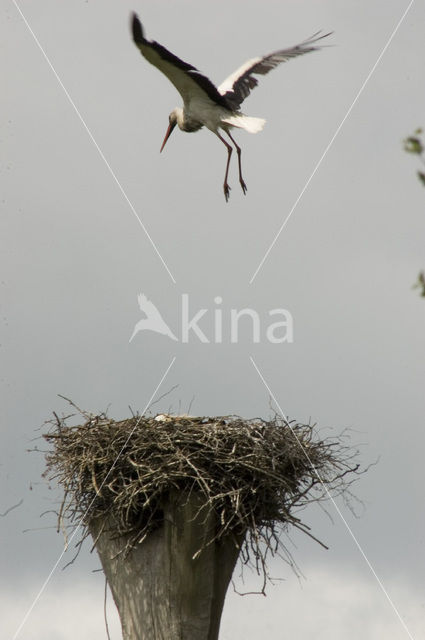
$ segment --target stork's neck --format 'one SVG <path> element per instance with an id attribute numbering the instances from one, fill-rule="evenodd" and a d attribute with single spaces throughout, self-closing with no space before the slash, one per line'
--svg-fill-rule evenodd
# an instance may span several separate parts
<path id="1" fill-rule="evenodd" d="M 175 115 L 178 127 L 182 130 L 186 129 L 185 128 L 184 126 L 185 122 L 184 112 L 182 108 L 178 107 L 177 107 L 172 111 Z"/>
<path id="2" fill-rule="evenodd" d="M 173 110 L 176 120 L 178 127 L 183 131 L 188 132 L 192 132 L 197 131 L 202 128 L 203 124 L 198 119 L 194 118 L 188 113 L 184 111 L 184 109 L 178 107 Z"/>

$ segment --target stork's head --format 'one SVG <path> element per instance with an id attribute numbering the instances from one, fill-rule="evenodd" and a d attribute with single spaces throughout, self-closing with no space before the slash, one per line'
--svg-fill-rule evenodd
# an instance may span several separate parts
<path id="1" fill-rule="evenodd" d="M 169 125 L 164 139 L 160 150 L 161 153 L 166 143 L 177 123 L 181 127 L 183 120 L 183 110 L 180 108 L 176 108 L 169 114 Z"/>

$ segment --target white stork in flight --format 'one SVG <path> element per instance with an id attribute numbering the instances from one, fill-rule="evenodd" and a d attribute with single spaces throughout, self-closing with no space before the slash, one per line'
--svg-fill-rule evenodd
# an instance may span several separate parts
<path id="1" fill-rule="evenodd" d="M 308 39 L 298 45 L 277 51 L 266 56 L 250 59 L 233 73 L 218 87 L 192 65 L 183 61 L 157 42 L 147 40 L 144 36 L 143 28 L 137 15 L 132 13 L 132 28 L 133 40 L 146 60 L 158 68 L 171 81 L 183 98 L 183 108 L 177 107 L 169 114 L 169 125 L 160 150 L 161 152 L 176 125 L 183 131 L 190 132 L 199 131 L 204 125 L 215 134 L 226 146 L 228 154 L 223 187 L 226 201 L 229 197 L 228 172 L 233 147 L 219 134 L 219 129 L 223 130 L 234 144 L 238 155 L 239 182 L 245 195 L 247 188 L 241 172 L 241 149 L 229 131 L 234 128 L 240 128 L 254 134 L 262 130 L 265 119 L 246 116 L 240 112 L 240 106 L 251 90 L 257 86 L 258 82 L 254 75 L 265 75 L 280 64 L 300 55 L 320 49 L 317 42 L 330 35 L 330 33 L 322 35 L 318 32 Z"/>

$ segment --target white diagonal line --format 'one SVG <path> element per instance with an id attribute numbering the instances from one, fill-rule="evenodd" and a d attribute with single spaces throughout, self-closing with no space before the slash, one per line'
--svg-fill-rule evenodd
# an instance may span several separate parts
<path id="1" fill-rule="evenodd" d="M 134 207 L 105 156 L 94 137 L 82 116 L 47 55 L 38 39 L 16 1 L 17 0 L 11 0 L 21 16 L 25 24 L 58 82 L 79 119 L 94 145 L 127 203 L 139 223 L 145 234 L 174 284 L 177 283 L 156 245 Z"/>
<path id="2" fill-rule="evenodd" d="M 390 36 L 388 40 L 355 97 L 349 108 L 322 154 L 303 188 L 267 250 L 250 280 L 248 284 L 252 284 L 286 225 L 304 194 L 322 162 L 342 128 L 355 105 L 386 51 L 398 30 L 415 0 L 411 0 L 407 8 L 404 12 Z"/>
<path id="3" fill-rule="evenodd" d="M 261 372 L 260 371 L 252 356 L 250 356 L 250 360 L 264 385 L 277 407 L 285 423 L 291 430 L 298 444 L 302 450 L 328 497 L 346 528 L 352 539 L 378 584 L 404 629 L 411 640 L 415 640 L 414 639 L 402 617 L 380 579 L 353 532 L 335 501 L 310 458 L 309 454 L 303 446 L 295 431 L 293 429 L 287 418 Z"/>
<path id="4" fill-rule="evenodd" d="M 56 561 L 29 608 L 12 638 L 12 640 L 16 640 L 18 636 L 41 596 L 46 588 L 56 569 L 62 559 L 74 537 L 81 528 L 85 518 L 96 498 L 96 496 L 90 503 L 80 520 L 76 528 L 70 537 L 67 545 L 63 550 Z M 135 424 L 133 428 L 111 466 L 101 484 L 99 490 L 103 487 L 107 479 L 111 473 L 123 451 L 131 438 L 140 421 L 162 384 L 168 374 L 176 359 L 175 355 L 172 360 L 145 406 L 140 418 Z"/>

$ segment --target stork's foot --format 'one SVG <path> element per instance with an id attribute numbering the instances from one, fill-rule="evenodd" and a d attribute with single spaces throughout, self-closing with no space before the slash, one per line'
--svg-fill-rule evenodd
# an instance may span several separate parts
<path id="1" fill-rule="evenodd" d="M 243 179 L 241 177 L 240 182 L 240 184 L 243 191 L 244 195 L 246 195 L 247 189 L 247 187 Z"/>
<path id="2" fill-rule="evenodd" d="M 227 182 L 226 181 L 223 185 L 223 188 L 226 202 L 228 202 L 230 194 L 230 191 L 231 189 Z"/>

